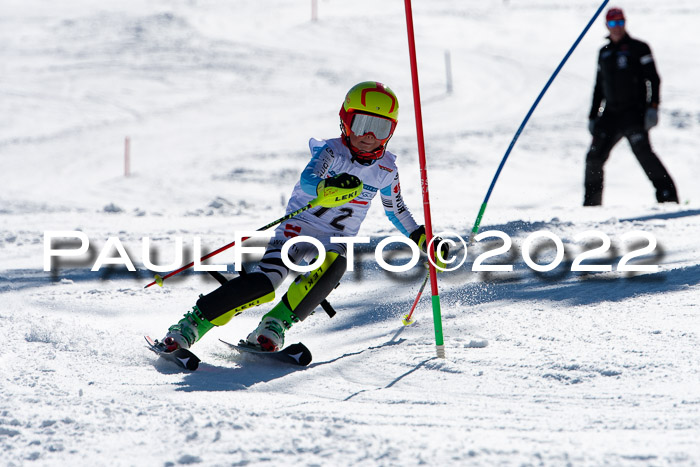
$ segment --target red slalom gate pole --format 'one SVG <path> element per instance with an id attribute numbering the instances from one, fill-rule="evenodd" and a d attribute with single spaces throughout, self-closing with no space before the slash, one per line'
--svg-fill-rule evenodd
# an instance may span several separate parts
<path id="1" fill-rule="evenodd" d="M 426 236 L 426 241 L 430 242 L 433 237 L 427 172 L 420 97 L 418 75 L 411 2 L 410 0 L 404 0 L 405 5 L 407 28 L 409 50 L 412 80 L 419 160 L 421 179 Z M 445 354 L 440 305 L 436 274 L 434 253 L 432 248 L 426 248 L 430 259 L 428 266 L 429 270 L 432 298 L 433 315 L 436 343 L 436 350 L 438 358 L 445 358 Z"/>

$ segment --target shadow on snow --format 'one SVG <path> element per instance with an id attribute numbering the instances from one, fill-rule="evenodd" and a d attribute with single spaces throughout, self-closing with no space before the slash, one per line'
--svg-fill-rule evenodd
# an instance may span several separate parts
<path id="1" fill-rule="evenodd" d="M 234 368 L 219 366 L 204 362 L 200 363 L 199 369 L 194 372 L 178 369 L 173 364 L 157 359 L 155 366 L 156 370 L 162 373 L 167 374 L 186 372 L 186 375 L 182 381 L 176 384 L 178 391 L 190 392 L 205 391 L 228 391 L 245 390 L 259 383 L 266 383 L 286 376 L 292 373 L 310 371 L 315 368 L 335 363 L 347 358 L 368 352 L 403 343 L 405 339 L 396 339 L 398 332 L 390 341 L 382 344 L 365 348 L 355 352 L 351 352 L 326 361 L 313 362 L 307 367 L 299 367 L 279 362 L 267 360 L 263 357 L 252 355 L 234 355 L 212 354 L 240 364 L 239 367 Z M 387 387 L 391 387 L 403 378 L 417 369 L 426 362 L 422 362 L 415 368 L 393 380 Z"/>

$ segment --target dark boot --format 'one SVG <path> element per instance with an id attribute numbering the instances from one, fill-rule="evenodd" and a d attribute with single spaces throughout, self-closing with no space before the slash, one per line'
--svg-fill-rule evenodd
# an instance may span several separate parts
<path id="1" fill-rule="evenodd" d="M 649 179 L 652 183 L 656 190 L 656 198 L 659 203 L 673 202 L 678 203 L 679 201 L 675 185 L 669 173 L 653 150 L 651 146 L 647 132 L 642 131 L 629 135 L 628 137 L 632 150 Z"/>
<path id="2" fill-rule="evenodd" d="M 656 195 L 657 201 L 660 203 L 680 203 L 674 186 L 673 189 L 667 189 L 657 190 Z"/>

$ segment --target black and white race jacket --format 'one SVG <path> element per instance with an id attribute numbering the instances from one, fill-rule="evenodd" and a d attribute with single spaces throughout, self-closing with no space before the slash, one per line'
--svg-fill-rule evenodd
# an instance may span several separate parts
<path id="1" fill-rule="evenodd" d="M 597 75 L 589 118 L 596 118 L 603 101 L 605 101 L 605 110 L 616 112 L 634 111 L 643 114 L 646 108 L 652 105 L 658 105 L 660 98 L 660 79 L 656 69 L 653 57 L 649 46 L 645 43 L 626 35 L 617 43 L 610 42 L 602 48 L 599 53 Z"/>
<path id="2" fill-rule="evenodd" d="M 401 193 L 398 169 L 396 165 L 396 156 L 387 150 L 383 157 L 370 165 L 363 165 L 353 160 L 350 151 L 340 138 L 325 140 L 312 139 L 308 142 L 312 157 L 295 186 L 286 211 L 291 212 L 304 206 L 317 196 L 316 189 L 319 182 L 325 178 L 342 173 L 346 173 L 357 176 L 363 183 L 363 190 L 355 199 L 341 206 L 330 208 L 318 207 L 302 213 L 294 218 L 310 223 L 333 236 L 356 236 L 373 199 L 379 193 L 387 216 L 400 232 L 407 236 L 418 227 L 411 213 L 404 203 Z"/>

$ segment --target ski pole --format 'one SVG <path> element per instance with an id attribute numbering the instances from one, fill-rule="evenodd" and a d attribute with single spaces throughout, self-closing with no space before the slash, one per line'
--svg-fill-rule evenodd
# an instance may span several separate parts
<path id="1" fill-rule="evenodd" d="M 256 230 L 259 231 L 263 231 L 294 217 L 303 212 L 316 206 L 320 200 L 319 198 L 315 198 L 306 205 L 264 226 Z M 157 284 L 162 287 L 164 280 L 182 272 L 190 268 L 194 265 L 194 261 L 161 277 L 160 275 L 156 274 L 153 282 L 148 284 L 143 288 L 148 288 L 155 284 Z M 234 241 L 204 256 L 200 260 L 200 262 L 210 258 L 234 246 L 236 241 Z M 251 237 L 243 237 L 240 242 L 243 242 Z"/>
<path id="2" fill-rule="evenodd" d="M 468 244 L 471 245 L 477 233 L 489 199 L 499 176 L 515 144 L 538 104 L 566 62 L 606 5 L 610 0 L 604 0 L 601 5 L 578 37 L 556 69 L 542 90 L 530 109 L 514 136 L 505 154 L 502 159 L 485 197 L 482 203 L 481 207 L 470 235 Z"/>
<path id="3" fill-rule="evenodd" d="M 415 321 L 411 317 L 425 288 L 427 283 L 430 276 L 430 272 L 428 271 L 416 297 L 409 313 L 404 316 L 401 322 L 406 326 L 413 324 Z"/>

